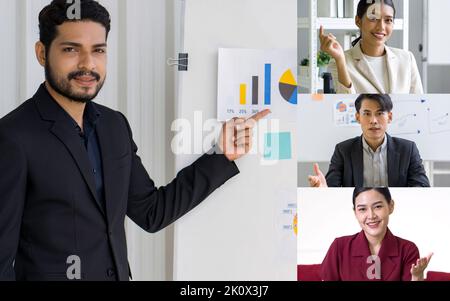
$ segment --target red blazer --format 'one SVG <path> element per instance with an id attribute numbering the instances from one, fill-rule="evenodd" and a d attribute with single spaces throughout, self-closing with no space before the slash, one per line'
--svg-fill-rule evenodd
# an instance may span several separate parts
<path id="1" fill-rule="evenodd" d="M 395 236 L 388 229 L 378 255 L 381 263 L 381 279 L 369 279 L 367 272 L 369 268 L 374 266 L 374 261 L 367 263 L 367 259 L 371 255 L 368 242 L 363 231 L 355 235 L 338 238 L 332 243 L 322 264 L 321 272 L 322 280 L 327 281 L 370 281 L 374 280 L 383 281 L 411 281 L 411 275 L 410 270 L 412 265 L 419 257 L 419 251 L 415 244 L 411 242 Z"/>

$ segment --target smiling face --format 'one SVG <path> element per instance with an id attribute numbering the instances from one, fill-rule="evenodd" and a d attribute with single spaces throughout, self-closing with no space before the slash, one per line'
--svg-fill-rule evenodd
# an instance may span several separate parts
<path id="1" fill-rule="evenodd" d="M 361 32 L 362 40 L 367 46 L 377 47 L 384 46 L 385 44 L 390 38 L 393 32 L 394 26 L 394 8 L 381 2 L 382 3 L 376 3 L 370 6 L 367 10 L 366 14 L 361 18 L 358 16 L 355 17 L 356 25 L 360 28 Z"/>
<path id="2" fill-rule="evenodd" d="M 389 217 L 392 213 L 394 209 L 394 202 L 392 201 L 389 203 L 382 194 L 375 190 L 368 190 L 359 194 L 355 200 L 355 216 L 359 223 L 361 228 L 365 233 L 366 237 L 375 239 L 382 240 L 386 234 L 389 221 Z"/>
<path id="3" fill-rule="evenodd" d="M 106 75 L 106 65 L 107 61 L 106 50 L 106 30 L 101 24 L 90 21 L 82 21 L 78 22 L 66 22 L 58 26 L 57 35 L 47 52 L 41 42 L 36 43 L 36 51 L 41 65 L 45 66 L 46 80 L 50 87 L 59 94 L 73 101 L 82 102 L 86 102 L 95 98 L 101 89 L 104 83 Z"/>
<path id="4" fill-rule="evenodd" d="M 383 143 L 388 124 L 392 122 L 392 112 L 383 111 L 380 105 L 376 100 L 368 99 L 364 99 L 361 103 L 361 108 L 356 114 L 356 120 L 360 123 L 363 133 L 365 140 L 371 145 L 379 146 Z"/>

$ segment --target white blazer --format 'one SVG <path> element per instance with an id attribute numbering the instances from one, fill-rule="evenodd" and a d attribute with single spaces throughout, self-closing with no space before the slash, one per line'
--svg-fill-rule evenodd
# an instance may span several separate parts
<path id="1" fill-rule="evenodd" d="M 360 41 L 354 47 L 349 50 L 345 51 L 346 62 L 348 71 L 352 81 L 352 88 L 347 88 L 339 82 L 336 64 L 334 60 L 331 61 L 328 70 L 332 73 L 334 86 L 338 94 L 363 94 L 367 93 L 376 94 L 423 94 L 423 88 L 422 83 L 415 59 L 411 52 L 396 48 L 386 47 L 387 67 L 389 73 L 390 89 L 388 90 L 382 85 L 380 80 L 376 78 L 375 74 L 361 50 Z"/>

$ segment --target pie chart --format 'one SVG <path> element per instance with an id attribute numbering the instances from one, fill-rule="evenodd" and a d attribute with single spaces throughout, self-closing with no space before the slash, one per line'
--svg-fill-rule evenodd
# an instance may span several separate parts
<path id="1" fill-rule="evenodd" d="M 289 103 L 296 105 L 297 103 L 297 83 L 293 74 L 292 70 L 288 69 L 282 76 L 279 82 L 279 88 L 281 96 Z"/>

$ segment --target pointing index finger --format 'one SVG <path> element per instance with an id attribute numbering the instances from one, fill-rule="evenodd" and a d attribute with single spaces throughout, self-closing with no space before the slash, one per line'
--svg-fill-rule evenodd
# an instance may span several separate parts
<path id="1" fill-rule="evenodd" d="M 268 109 L 264 110 L 260 112 L 259 112 L 252 116 L 248 119 L 246 120 L 254 120 L 256 122 L 270 114 L 272 112 Z"/>
<path id="2" fill-rule="evenodd" d="M 322 173 L 320 169 L 318 164 L 316 162 L 313 167 L 314 167 L 314 171 L 318 177 L 319 176 L 322 174 Z"/>

